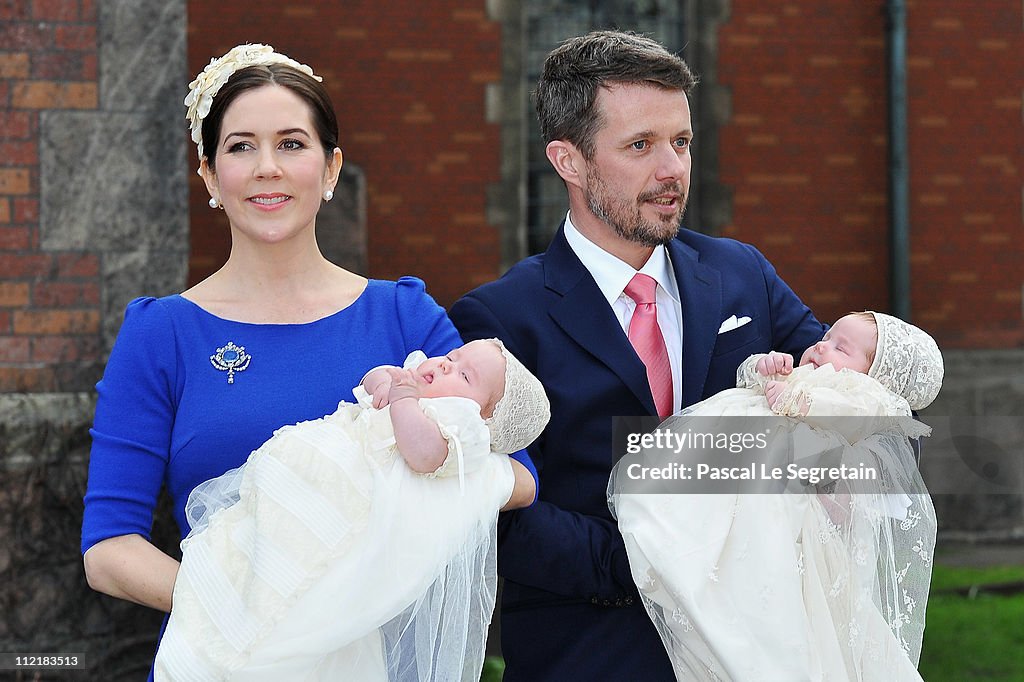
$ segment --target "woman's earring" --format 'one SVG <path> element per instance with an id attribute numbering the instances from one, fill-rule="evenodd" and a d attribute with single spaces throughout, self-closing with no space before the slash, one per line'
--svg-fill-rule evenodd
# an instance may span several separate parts
<path id="1" fill-rule="evenodd" d="M 328 202 L 332 200 L 334 195 L 333 191 L 330 189 L 328 189 L 323 192 L 323 199 Z"/>
<path id="2" fill-rule="evenodd" d="M 219 207 L 219 203 L 217 199 L 212 197 L 211 197 L 208 202 L 208 206 L 209 205 L 211 209 L 216 209 Z"/>

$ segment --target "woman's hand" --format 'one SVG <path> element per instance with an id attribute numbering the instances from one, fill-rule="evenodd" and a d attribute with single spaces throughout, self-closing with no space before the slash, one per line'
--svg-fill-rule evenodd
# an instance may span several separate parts
<path id="1" fill-rule="evenodd" d="M 518 461 L 510 458 L 515 480 L 513 491 L 509 499 L 500 511 L 506 511 L 530 506 L 533 503 L 536 496 L 536 483 L 532 475 L 526 467 Z"/>
<path id="2" fill-rule="evenodd" d="M 88 584 L 92 589 L 105 594 L 166 612 L 170 612 L 174 584 L 180 564 L 139 535 L 132 534 L 109 538 L 99 542 L 87 550 L 84 556 L 84 566 Z"/>

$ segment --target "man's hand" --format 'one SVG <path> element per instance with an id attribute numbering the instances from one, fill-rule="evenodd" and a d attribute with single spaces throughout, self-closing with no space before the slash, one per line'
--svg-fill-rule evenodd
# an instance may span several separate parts
<path id="1" fill-rule="evenodd" d="M 793 356 L 787 353 L 781 353 L 773 351 L 760 358 L 756 365 L 756 371 L 763 376 L 788 375 L 793 372 L 794 364 L 794 360 Z"/>

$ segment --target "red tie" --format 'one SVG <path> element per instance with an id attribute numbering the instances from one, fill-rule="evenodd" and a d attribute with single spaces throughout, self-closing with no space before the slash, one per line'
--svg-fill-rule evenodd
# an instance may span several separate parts
<path id="1" fill-rule="evenodd" d="M 624 293 L 636 302 L 636 307 L 629 325 L 627 336 L 646 368 L 648 379 L 658 414 L 662 417 L 670 415 L 673 410 L 673 392 L 671 367 L 664 339 L 657 320 L 656 294 L 657 282 L 651 277 L 638 272 L 624 289 Z"/>

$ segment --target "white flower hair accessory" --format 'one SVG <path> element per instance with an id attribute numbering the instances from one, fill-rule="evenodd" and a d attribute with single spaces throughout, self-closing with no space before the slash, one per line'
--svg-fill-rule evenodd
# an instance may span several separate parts
<path id="1" fill-rule="evenodd" d="M 273 64 L 284 64 L 304 73 L 321 82 L 321 77 L 314 74 L 311 68 L 275 51 L 272 46 L 261 44 L 244 44 L 235 47 L 221 57 L 212 59 L 202 72 L 189 84 L 189 92 L 184 101 L 187 111 L 186 118 L 190 123 L 192 140 L 197 144 L 200 161 L 205 156 L 202 138 L 202 124 L 211 109 L 213 99 L 222 87 L 236 71 L 252 66 L 263 66 Z"/>

